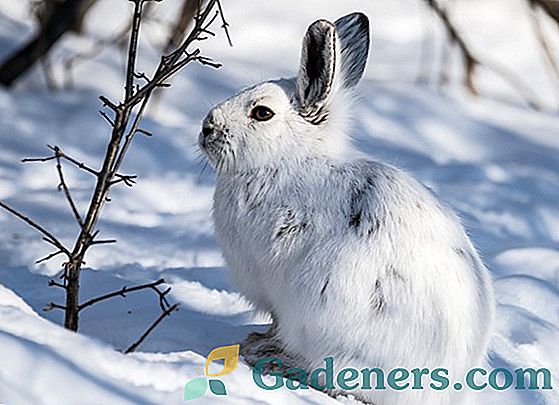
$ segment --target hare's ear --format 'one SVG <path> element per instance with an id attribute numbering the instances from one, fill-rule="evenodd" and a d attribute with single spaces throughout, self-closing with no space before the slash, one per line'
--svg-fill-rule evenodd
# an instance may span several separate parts
<path id="1" fill-rule="evenodd" d="M 334 23 L 340 42 L 342 85 L 347 88 L 354 87 L 362 77 L 367 61 L 369 50 L 370 35 L 369 20 L 363 13 L 352 13 L 340 18 Z"/>
<path id="2" fill-rule="evenodd" d="M 300 110 L 300 114 L 311 122 L 318 124 L 326 118 L 324 108 L 329 97 L 332 92 L 336 65 L 336 55 L 337 39 L 335 26 L 331 22 L 324 20 L 318 20 L 309 26 L 303 42 L 300 67 L 296 87 L 296 95 Z"/>

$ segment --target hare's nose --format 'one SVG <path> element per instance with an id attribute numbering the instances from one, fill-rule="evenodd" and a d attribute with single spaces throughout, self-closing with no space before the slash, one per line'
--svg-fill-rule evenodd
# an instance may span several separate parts
<path id="1" fill-rule="evenodd" d="M 207 137 L 208 136 L 212 133 L 213 129 L 214 128 L 208 125 L 204 125 L 202 128 L 202 134 Z"/>

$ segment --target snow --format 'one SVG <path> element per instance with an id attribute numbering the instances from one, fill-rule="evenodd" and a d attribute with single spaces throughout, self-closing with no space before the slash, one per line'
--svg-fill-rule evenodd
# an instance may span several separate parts
<path id="1" fill-rule="evenodd" d="M 165 279 L 181 309 L 163 322 L 134 355 L 120 354 L 158 315 L 157 297 L 148 290 L 83 310 L 79 335 L 63 330 L 61 312 L 41 310 L 50 301 L 62 302 L 62 293 L 46 283 L 60 268 L 60 260 L 37 266 L 32 263 L 50 250 L 38 235 L 5 212 L 0 214 L 0 404 L 127 404 L 182 403 L 182 390 L 187 380 L 202 376 L 207 353 L 217 346 L 239 343 L 251 331 L 266 329 L 268 315 L 255 313 L 228 282 L 227 272 L 214 237 L 209 215 L 214 179 L 212 170 L 203 170 L 195 145 L 200 123 L 209 107 L 244 86 L 269 78 L 295 74 L 301 36 L 307 24 L 318 17 L 335 18 L 349 11 L 363 10 L 373 18 L 372 54 L 366 77 L 360 86 L 361 102 L 356 112 L 355 143 L 360 151 L 409 170 L 457 210 L 494 276 L 499 307 L 491 361 L 492 367 L 547 367 L 552 371 L 554 388 L 559 386 L 559 118 L 551 109 L 556 103 L 553 86 L 547 81 L 522 1 L 475 0 L 458 2 L 454 15 L 461 26 L 473 26 L 468 39 L 480 57 L 504 61 L 534 90 L 550 110 L 538 112 L 527 109 L 518 95 L 492 73 L 480 71 L 480 88 L 485 97 L 474 99 L 454 83 L 444 92 L 414 82 L 425 37 L 435 53 L 440 51 L 440 30 L 433 29 L 432 18 L 416 1 L 360 0 L 345 2 L 329 0 L 266 2 L 258 5 L 242 0 L 224 2 L 235 46 L 229 49 L 222 33 L 204 44 L 204 51 L 225 64 L 220 71 L 189 65 L 153 107 L 143 126 L 156 136 L 136 139 L 123 171 L 140 176 L 135 188 L 116 188 L 99 224 L 103 237 L 118 239 L 118 245 L 94 247 L 88 256 L 81 292 L 83 300 L 128 285 Z M 98 165 L 108 134 L 107 124 L 97 115 L 99 93 L 117 99 L 122 89 L 123 58 L 115 47 L 107 47 L 93 59 L 78 64 L 73 73 L 75 87 L 48 93 L 41 70 L 37 69 L 11 93 L 0 89 L 0 197 L 39 221 L 69 243 L 78 231 L 56 187 L 56 174 L 53 164 L 19 164 L 20 158 L 49 155 L 45 145 L 54 144 L 86 164 Z M 205 396 L 203 403 L 252 404 L 333 404 L 350 400 L 337 401 L 317 392 L 263 391 L 252 384 L 249 366 L 241 362 L 238 370 L 222 378 L 230 394 L 226 397 Z M 33 29 L 25 1 L 0 3 L 0 59 L 10 52 Z M 86 28 L 99 38 L 115 33 L 126 21 L 131 4 L 103 0 L 94 9 Z M 483 404 L 557 404 L 559 397 L 552 391 L 488 391 L 475 396 Z M 158 21 L 146 22 L 139 67 L 149 73 L 158 61 L 158 47 L 165 35 Z M 88 198 L 94 179 L 66 165 L 65 174 L 82 209 Z M 54 52 L 53 61 L 93 49 L 93 39 L 70 36 Z M 156 6 L 156 16 L 163 21 L 171 19 L 179 1 L 167 0 Z M 65 73 L 55 61 L 54 75 L 61 83 Z"/>

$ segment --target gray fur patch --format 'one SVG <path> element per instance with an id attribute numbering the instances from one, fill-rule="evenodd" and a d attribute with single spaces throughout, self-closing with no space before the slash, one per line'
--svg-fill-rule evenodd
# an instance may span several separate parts
<path id="1" fill-rule="evenodd" d="M 375 216 L 370 210 L 369 201 L 372 198 L 371 191 L 375 186 L 374 180 L 376 176 L 370 175 L 365 177 L 365 181 L 355 186 L 351 190 L 348 219 L 349 219 L 348 223 L 349 227 L 355 230 L 356 234 L 370 236 L 374 234 L 381 225 L 381 220 Z"/>
<path id="2" fill-rule="evenodd" d="M 372 236 L 377 232 L 382 225 L 383 222 L 384 221 L 376 217 L 373 217 L 370 225 L 367 231 L 367 236 L 371 237 Z"/>
<path id="3" fill-rule="evenodd" d="M 388 265 L 386 271 L 386 276 L 396 280 L 404 282 L 406 281 L 406 278 L 392 265 Z"/>
<path id="4" fill-rule="evenodd" d="M 264 172 L 260 171 L 256 173 L 250 173 L 247 177 L 244 191 L 245 203 L 248 211 L 251 211 L 261 205 L 264 197 L 268 188 L 272 185 L 277 174 L 278 170 L 265 169 Z"/>
<path id="5" fill-rule="evenodd" d="M 456 247 L 452 249 L 470 266 L 473 267 L 477 267 L 478 265 L 478 261 L 472 252 L 464 250 L 464 249 L 460 247 Z"/>
<path id="6" fill-rule="evenodd" d="M 386 302 L 381 282 L 377 279 L 372 293 L 371 295 L 370 304 L 372 311 L 377 314 L 383 312 Z"/>
<path id="7" fill-rule="evenodd" d="M 467 258 L 466 252 L 462 248 L 458 247 L 454 247 L 456 248 L 453 248 L 456 253 L 463 258 Z"/>
<path id="8" fill-rule="evenodd" d="M 309 224 L 305 221 L 298 219 L 296 213 L 291 209 L 287 209 L 287 210 L 280 220 L 280 223 L 275 233 L 275 239 L 293 239 L 307 228 Z"/>

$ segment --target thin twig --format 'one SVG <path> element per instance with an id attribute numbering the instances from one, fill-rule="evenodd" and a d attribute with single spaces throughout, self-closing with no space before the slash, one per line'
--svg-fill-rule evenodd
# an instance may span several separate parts
<path id="1" fill-rule="evenodd" d="M 114 185 L 122 182 L 129 187 L 131 187 L 135 184 L 135 180 L 134 179 L 138 176 L 131 176 L 115 175 L 118 179 L 110 182 L 110 185 Z"/>
<path id="2" fill-rule="evenodd" d="M 55 146 L 51 146 L 49 145 L 48 147 L 55 152 L 55 154 L 54 158 L 56 158 L 56 154 L 61 158 L 66 160 L 73 164 L 77 167 L 87 172 L 96 176 L 98 176 L 99 172 L 73 158 L 62 151 L 59 147 Z"/>
<path id="3" fill-rule="evenodd" d="M 59 309 L 64 310 L 67 308 L 64 306 L 53 302 L 49 302 L 43 309 L 43 311 L 48 312 L 48 311 L 52 311 L 54 309 Z"/>
<path id="4" fill-rule="evenodd" d="M 233 45 L 228 27 L 229 27 L 229 25 L 225 19 L 225 15 L 223 11 L 222 6 L 220 1 L 217 1 L 217 5 L 222 21 L 222 27 L 227 37 L 230 46 L 233 47 Z"/>
<path id="5" fill-rule="evenodd" d="M 59 283 L 54 280 L 50 280 L 49 279 L 48 286 L 54 286 L 59 287 L 65 289 L 67 285 Z"/>
<path id="6" fill-rule="evenodd" d="M 145 95 L 145 97 L 135 118 L 133 122 L 132 127 L 128 133 L 125 138 L 124 144 L 121 149 L 115 161 L 114 165 L 112 169 L 112 173 L 116 173 L 119 169 L 131 143 L 138 129 L 142 116 L 149 101 L 150 96 L 151 92 Z"/>
<path id="7" fill-rule="evenodd" d="M 201 56 L 197 58 L 197 61 L 203 65 L 209 66 L 216 69 L 221 67 L 222 66 L 220 63 L 216 62 L 211 59 L 206 57 Z"/>
<path id="8" fill-rule="evenodd" d="M 99 111 L 100 115 L 110 124 L 110 126 L 114 127 L 115 125 L 115 121 L 108 116 L 104 111 L 100 110 Z"/>
<path id="9" fill-rule="evenodd" d="M 53 156 L 38 158 L 25 158 L 21 160 L 22 163 L 35 162 L 39 162 L 43 163 L 48 161 L 56 159 L 56 157 L 54 154 Z"/>
<path id="10" fill-rule="evenodd" d="M 525 100 L 530 108 L 537 110 L 541 110 L 541 103 L 534 92 L 517 76 L 510 70 L 496 64 L 485 61 L 482 62 L 478 57 L 474 55 L 451 20 L 447 11 L 437 0 L 424 0 L 442 22 L 452 42 L 458 46 L 463 58 L 465 72 L 464 83 L 469 92 L 475 95 L 479 94 L 478 90 L 474 82 L 475 73 L 477 68 L 484 66 L 498 75 L 508 82 Z"/>
<path id="11" fill-rule="evenodd" d="M 140 26 L 142 15 L 142 11 L 144 0 L 132 0 L 135 4 L 132 24 L 130 44 L 128 54 L 125 93 L 125 99 L 129 99 L 132 96 L 134 87 L 134 80 L 135 64 L 137 57 L 137 50 Z"/>
<path id="12" fill-rule="evenodd" d="M 117 240 L 115 239 L 109 239 L 105 240 L 94 240 L 90 243 L 93 245 L 108 244 L 118 243 L 117 242 Z"/>
<path id="13" fill-rule="evenodd" d="M 136 129 L 136 132 L 139 133 L 140 133 L 148 137 L 152 137 L 153 136 L 153 132 L 152 134 L 151 132 L 141 128 Z"/>
<path id="14" fill-rule="evenodd" d="M 105 96 L 102 95 L 98 98 L 103 102 L 103 106 L 111 108 L 112 110 L 116 112 L 118 110 L 118 106 L 116 105 L 112 102 Z"/>
<path id="15" fill-rule="evenodd" d="M 139 339 L 124 351 L 125 354 L 128 354 L 134 352 L 147 337 L 157 326 L 165 317 L 170 316 L 172 312 L 178 310 L 180 304 L 175 304 L 169 308 L 160 314 L 160 315 L 154 322 Z"/>
<path id="16" fill-rule="evenodd" d="M 71 259 L 71 254 L 67 248 L 51 233 L 42 226 L 33 220 L 1 201 L 0 202 L 0 207 L 4 209 L 23 221 L 44 235 L 46 241 L 52 244 L 60 250 L 64 252 Z"/>
<path id="17" fill-rule="evenodd" d="M 37 260 L 35 263 L 38 264 L 45 262 L 59 255 L 65 253 L 61 250 L 58 250 L 42 258 Z"/>
<path id="18" fill-rule="evenodd" d="M 150 289 L 155 290 L 157 294 L 161 297 L 162 294 L 167 294 L 164 292 L 162 292 L 156 288 L 159 285 L 165 283 L 165 279 L 159 279 L 157 281 L 133 287 L 126 287 L 126 286 L 119 290 L 106 294 L 97 297 L 89 300 L 79 305 L 78 310 L 79 312 L 86 308 L 99 302 L 118 296 L 125 297 L 127 293 L 129 293 L 145 289 Z"/>
<path id="19" fill-rule="evenodd" d="M 57 146 L 46 145 L 49 149 L 53 150 L 54 154 L 53 156 L 44 157 L 36 158 L 26 158 L 21 161 L 25 163 L 34 162 L 39 162 L 43 163 L 52 160 L 56 160 L 58 157 L 67 161 L 73 164 L 77 167 L 97 177 L 100 175 L 100 172 L 71 157 L 64 152 Z M 117 173 L 113 176 L 120 179 L 114 183 L 123 182 L 128 186 L 132 187 L 135 182 L 137 175 L 126 175 Z"/>
<path id="20" fill-rule="evenodd" d="M 59 152 L 59 148 L 56 151 L 56 166 L 60 182 L 59 186 L 63 191 L 65 195 L 67 201 L 73 213 L 76 220 L 80 227 L 83 227 L 83 221 L 74 201 L 72 197 L 69 189 L 64 177 Z"/>

